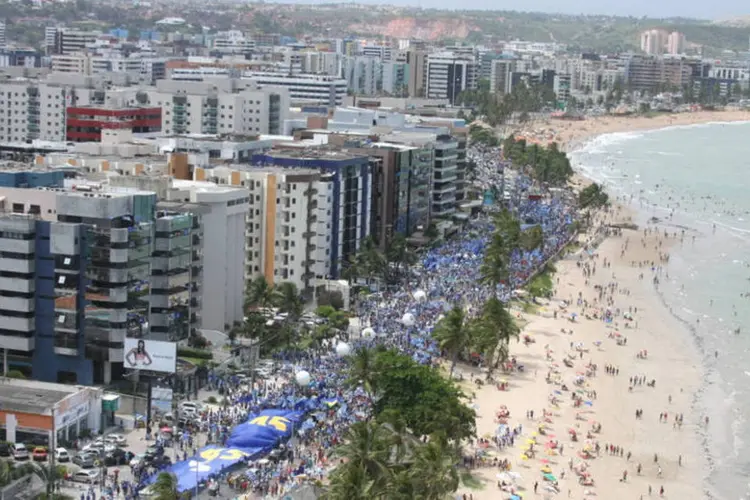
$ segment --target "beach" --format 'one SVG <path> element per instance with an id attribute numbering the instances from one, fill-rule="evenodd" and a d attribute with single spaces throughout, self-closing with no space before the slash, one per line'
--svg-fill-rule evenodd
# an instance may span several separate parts
<path id="1" fill-rule="evenodd" d="M 515 489 L 526 498 L 544 498 L 550 483 L 542 478 L 545 464 L 557 480 L 559 493 L 564 497 L 582 499 L 595 495 L 605 498 L 647 498 L 650 486 L 653 497 L 664 487 L 664 498 L 700 498 L 704 467 L 698 434 L 704 416 L 691 413 L 692 402 L 702 376 L 697 356 L 684 329 L 660 303 L 652 281 L 669 267 L 659 260 L 671 245 L 679 244 L 679 237 L 663 238 L 663 231 L 644 237 L 641 230 L 623 230 L 621 235 L 607 237 L 590 256 L 584 251 L 557 262 L 555 297 L 535 314 L 516 313 L 527 322 L 521 336 L 530 335 L 534 343 L 512 343 L 511 353 L 524 368 L 523 372 L 498 373 L 498 378 L 507 380 L 509 389 L 502 391 L 490 383 L 477 388 L 464 381 L 465 389 L 474 391 L 478 436 L 494 436 L 498 428 L 497 410 L 504 405 L 510 413 L 508 427 L 523 426 L 513 445 L 500 450 L 490 444 L 486 457 L 506 458 L 520 478 L 509 482 L 508 491 Z M 486 466 L 475 470 L 486 486 L 481 490 L 461 489 L 459 493 L 471 494 L 476 500 L 501 498 L 497 482 L 506 477 L 498 467 Z M 604 287 L 617 283 L 610 296 L 614 303 L 599 300 L 595 285 Z M 611 323 L 586 318 L 609 307 L 614 316 Z M 583 463 L 595 484 L 587 486 L 580 484 L 577 473 Z M 621 208 L 607 217 L 610 223 L 629 218 Z M 534 440 L 535 457 L 523 458 L 524 450 Z M 571 396 L 577 389 L 584 402 L 575 408 Z M 587 263 L 597 273 L 584 277 L 581 263 Z M 632 311 L 632 321 L 622 319 L 622 311 Z M 633 384 L 630 377 L 645 378 L 644 384 Z M 583 458 L 581 452 L 588 447 L 593 458 Z M 610 376 L 605 367 L 612 366 L 619 374 Z M 616 454 L 606 450 L 609 444 L 618 447 Z M 683 415 L 681 426 L 674 423 L 676 415 Z M 547 451 L 550 442 L 556 442 L 555 451 Z M 580 292 L 588 307 L 578 303 Z M 563 361 L 568 356 L 572 366 L 567 368 Z M 466 379 L 470 377 L 470 368 L 464 367 Z M 650 263 L 633 267 L 633 261 Z M 636 410 L 642 410 L 642 417 L 636 419 Z M 582 377 L 582 384 L 576 385 L 576 377 Z M 573 441 L 571 430 L 576 432 L 577 441 Z M 563 309 L 562 300 L 570 304 Z M 652 260 L 657 270 L 651 271 Z M 600 424 L 600 432 L 592 432 Z M 638 356 L 647 350 L 647 357 Z"/>
<path id="2" fill-rule="evenodd" d="M 515 492 L 523 498 L 594 498 L 707 498 L 703 483 L 709 471 L 702 440 L 708 422 L 696 401 L 705 375 L 700 354 L 686 325 L 673 316 L 657 291 L 662 281 L 669 280 L 668 254 L 693 236 L 666 222 L 619 231 L 593 242 L 594 234 L 581 235 L 581 239 L 595 244 L 557 260 L 555 297 L 532 314 L 513 310 L 524 325 L 519 343 L 512 342 L 510 352 L 523 371 L 497 372 L 495 381 L 506 382 L 504 391 L 499 383 L 476 384 L 474 377 L 486 377 L 473 367 L 462 366 L 463 384 L 477 412 L 478 449 L 483 449 L 484 461 L 473 473 L 482 480 L 483 489 L 461 488 L 458 495 L 478 500 L 508 498 Z M 571 122 L 548 121 L 527 126 L 520 134 L 534 141 L 556 140 L 568 151 L 601 134 L 638 131 L 715 122 L 750 121 L 750 113 L 742 111 L 718 111 L 642 117 L 603 117 Z M 646 219 L 616 203 L 608 213 L 599 213 L 592 228 Z M 510 473 L 495 465 L 494 458 L 510 462 Z M 577 174 L 573 184 L 585 184 L 591 181 Z M 612 313 L 611 323 L 601 319 L 608 309 Z M 554 475 L 555 483 L 544 479 L 545 471 Z M 497 440 L 498 431 L 514 437 Z M 574 406 L 573 393 L 581 398 L 580 406 Z M 500 411 L 510 413 L 506 419 L 498 419 Z M 534 343 L 522 342 L 527 334 Z M 597 271 L 586 276 L 585 269 Z"/>
<path id="3" fill-rule="evenodd" d="M 668 113 L 645 116 L 641 115 L 588 117 L 584 120 L 572 120 L 550 119 L 532 122 L 518 129 L 517 134 L 532 140 L 537 140 L 544 143 L 554 141 L 558 142 L 563 150 L 571 151 L 577 148 L 585 141 L 595 136 L 612 133 L 642 131 L 677 126 L 684 126 L 715 122 L 727 122 L 750 121 L 750 111 L 738 110 L 726 110 L 722 111 L 704 111 L 677 113 Z"/>

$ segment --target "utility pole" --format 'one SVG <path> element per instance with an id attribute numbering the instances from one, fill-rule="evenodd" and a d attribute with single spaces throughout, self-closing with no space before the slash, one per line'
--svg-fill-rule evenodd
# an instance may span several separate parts
<path id="1" fill-rule="evenodd" d="M 49 474 L 47 488 L 47 499 L 51 500 L 55 492 L 56 469 L 55 462 L 56 438 L 57 429 L 56 428 L 56 409 L 54 405 L 51 410 L 52 424 L 52 432 L 48 454 L 49 462 Z"/>

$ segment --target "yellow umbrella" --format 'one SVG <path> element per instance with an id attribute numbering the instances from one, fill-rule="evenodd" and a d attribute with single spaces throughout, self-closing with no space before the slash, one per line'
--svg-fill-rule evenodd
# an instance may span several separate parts
<path id="1" fill-rule="evenodd" d="M 535 437 L 538 435 L 537 432 L 532 432 L 532 433 L 531 435 Z"/>
<path id="2" fill-rule="evenodd" d="M 528 444 L 536 444 L 536 441 L 533 439 L 527 439 L 526 442 Z"/>
<path id="3" fill-rule="evenodd" d="M 528 460 L 529 457 L 527 455 L 523 454 L 520 457 L 520 459 L 526 461 L 524 460 Z"/>
<path id="4" fill-rule="evenodd" d="M 544 466 L 546 467 L 541 468 L 541 472 L 546 473 L 551 473 L 552 471 L 550 467 L 548 466 Z"/>
<path id="5" fill-rule="evenodd" d="M 527 445 L 527 446 L 522 447 L 521 450 L 524 451 L 529 450 L 531 447 Z"/>

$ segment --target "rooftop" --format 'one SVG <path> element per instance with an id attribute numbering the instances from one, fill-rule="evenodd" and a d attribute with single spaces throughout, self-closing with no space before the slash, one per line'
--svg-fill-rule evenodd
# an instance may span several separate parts
<path id="1" fill-rule="evenodd" d="M 50 414 L 53 407 L 67 397 L 82 390 L 82 387 L 48 383 L 36 381 L 11 379 L 0 377 L 0 411 L 12 411 L 36 414 Z"/>

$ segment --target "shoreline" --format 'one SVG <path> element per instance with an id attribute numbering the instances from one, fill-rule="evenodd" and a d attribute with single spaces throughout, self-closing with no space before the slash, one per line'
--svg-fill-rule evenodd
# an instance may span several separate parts
<path id="1" fill-rule="evenodd" d="M 491 455 L 510 461 L 512 470 L 521 474 L 521 478 L 508 484 L 525 498 L 544 498 L 540 457 L 544 457 L 559 482 L 559 493 L 570 498 L 590 498 L 591 493 L 609 498 L 645 498 L 650 494 L 657 497 L 664 486 L 664 498 L 713 498 L 707 482 L 712 458 L 703 420 L 704 356 L 700 353 L 695 333 L 688 323 L 671 311 L 661 290 L 647 281 L 651 274 L 641 279 L 642 268 L 628 266 L 627 260 L 657 261 L 663 245 L 672 246 L 675 241 L 657 237 L 633 254 L 630 250 L 622 254 L 624 241 L 631 245 L 640 240 L 645 228 L 674 232 L 677 228 L 661 222 L 656 224 L 640 225 L 638 230 L 622 230 L 623 236 L 607 236 L 593 251 L 596 256 L 593 261 L 600 271 L 605 259 L 611 267 L 612 278 L 598 284 L 603 287 L 616 278 L 618 289 L 628 289 L 626 302 L 613 295 L 616 307 L 638 307 L 635 329 L 626 332 L 640 341 L 637 351 L 648 350 L 649 358 L 645 360 L 633 355 L 633 348 L 626 346 L 611 347 L 612 340 L 603 335 L 605 327 L 596 321 L 585 320 L 571 324 L 568 319 L 553 316 L 552 308 L 532 315 L 512 311 L 525 321 L 521 336 L 529 334 L 535 338 L 534 345 L 512 344 L 511 352 L 525 367 L 525 373 L 495 374 L 508 379 L 509 391 L 500 391 L 494 386 L 476 387 L 464 384 L 466 392 L 474 395 L 473 403 L 477 408 L 477 435 L 484 438 L 493 435 L 497 427 L 495 412 L 499 405 L 505 405 L 511 413 L 510 428 L 520 424 L 524 429 L 511 447 L 499 449 L 489 446 Z M 597 350 L 586 353 L 588 362 L 598 365 L 596 376 L 586 378 L 586 391 L 593 389 L 598 396 L 591 407 L 603 432 L 591 436 L 601 445 L 614 443 L 633 456 L 628 460 L 603 453 L 591 461 L 572 456 L 581 442 L 570 442 L 569 429 L 575 429 L 585 436 L 585 426 L 564 402 L 550 407 L 551 391 L 563 392 L 558 398 L 566 398 L 569 394 L 546 382 L 543 373 L 549 369 L 550 357 L 555 361 L 578 341 L 591 350 L 598 341 Z M 701 124 L 750 121 L 750 111 L 692 113 L 651 118 L 637 117 L 607 117 L 603 120 L 573 123 L 555 136 L 561 140 L 561 149 L 572 152 L 599 136 L 614 133 L 652 130 Z M 585 296 L 591 292 L 577 262 L 568 256 L 557 259 L 556 288 L 552 307 L 561 299 L 570 300 L 569 312 L 581 312 L 575 301 L 578 291 Z M 540 455 L 533 459 L 522 459 L 521 451 L 529 439 L 537 440 L 541 451 L 545 438 L 534 434 L 539 423 L 538 415 L 547 410 L 551 411 L 547 431 L 570 452 L 564 455 Z M 479 500 L 510 497 L 498 489 L 499 468 L 478 468 L 475 474 L 485 485 L 483 490 L 477 491 L 462 487 L 458 490 Z M 588 487 L 578 484 L 569 462 L 572 457 L 574 468 L 580 463 L 586 463 L 596 485 Z M 617 222 L 648 218 L 647 214 L 632 206 L 614 205 L 613 212 L 620 214 Z M 657 380 L 656 388 L 645 390 L 640 386 L 629 386 L 629 377 L 638 375 L 648 369 L 648 380 Z M 604 364 L 612 364 L 625 373 L 613 379 L 603 369 Z M 577 170 L 574 182 L 580 186 L 593 181 Z M 639 401 L 634 408 L 643 410 L 643 419 L 633 420 L 633 399 Z M 678 427 L 673 422 L 675 412 L 683 414 L 683 423 Z M 524 418 L 520 412 L 535 409 L 534 419 Z M 662 423 L 658 416 L 664 410 L 668 415 L 668 423 Z M 576 332 L 571 336 L 559 332 L 572 326 Z M 462 365 L 463 372 L 471 377 L 473 369 Z M 584 370 L 586 366 L 576 361 L 575 370 Z M 561 377 L 569 379 L 569 372 L 563 367 Z M 653 461 L 654 453 L 661 458 L 657 466 Z M 561 478 L 563 470 L 570 474 Z"/>
<path id="2" fill-rule="evenodd" d="M 635 115 L 623 116 L 609 115 L 589 118 L 579 121 L 569 121 L 548 119 L 530 123 L 518 129 L 515 134 L 540 143 L 555 141 L 559 143 L 562 150 L 570 154 L 597 137 L 610 134 L 634 132 L 647 132 L 672 128 L 721 123 L 750 122 L 750 110 L 726 110 L 724 111 L 703 111 L 663 114 L 651 117 Z"/>

